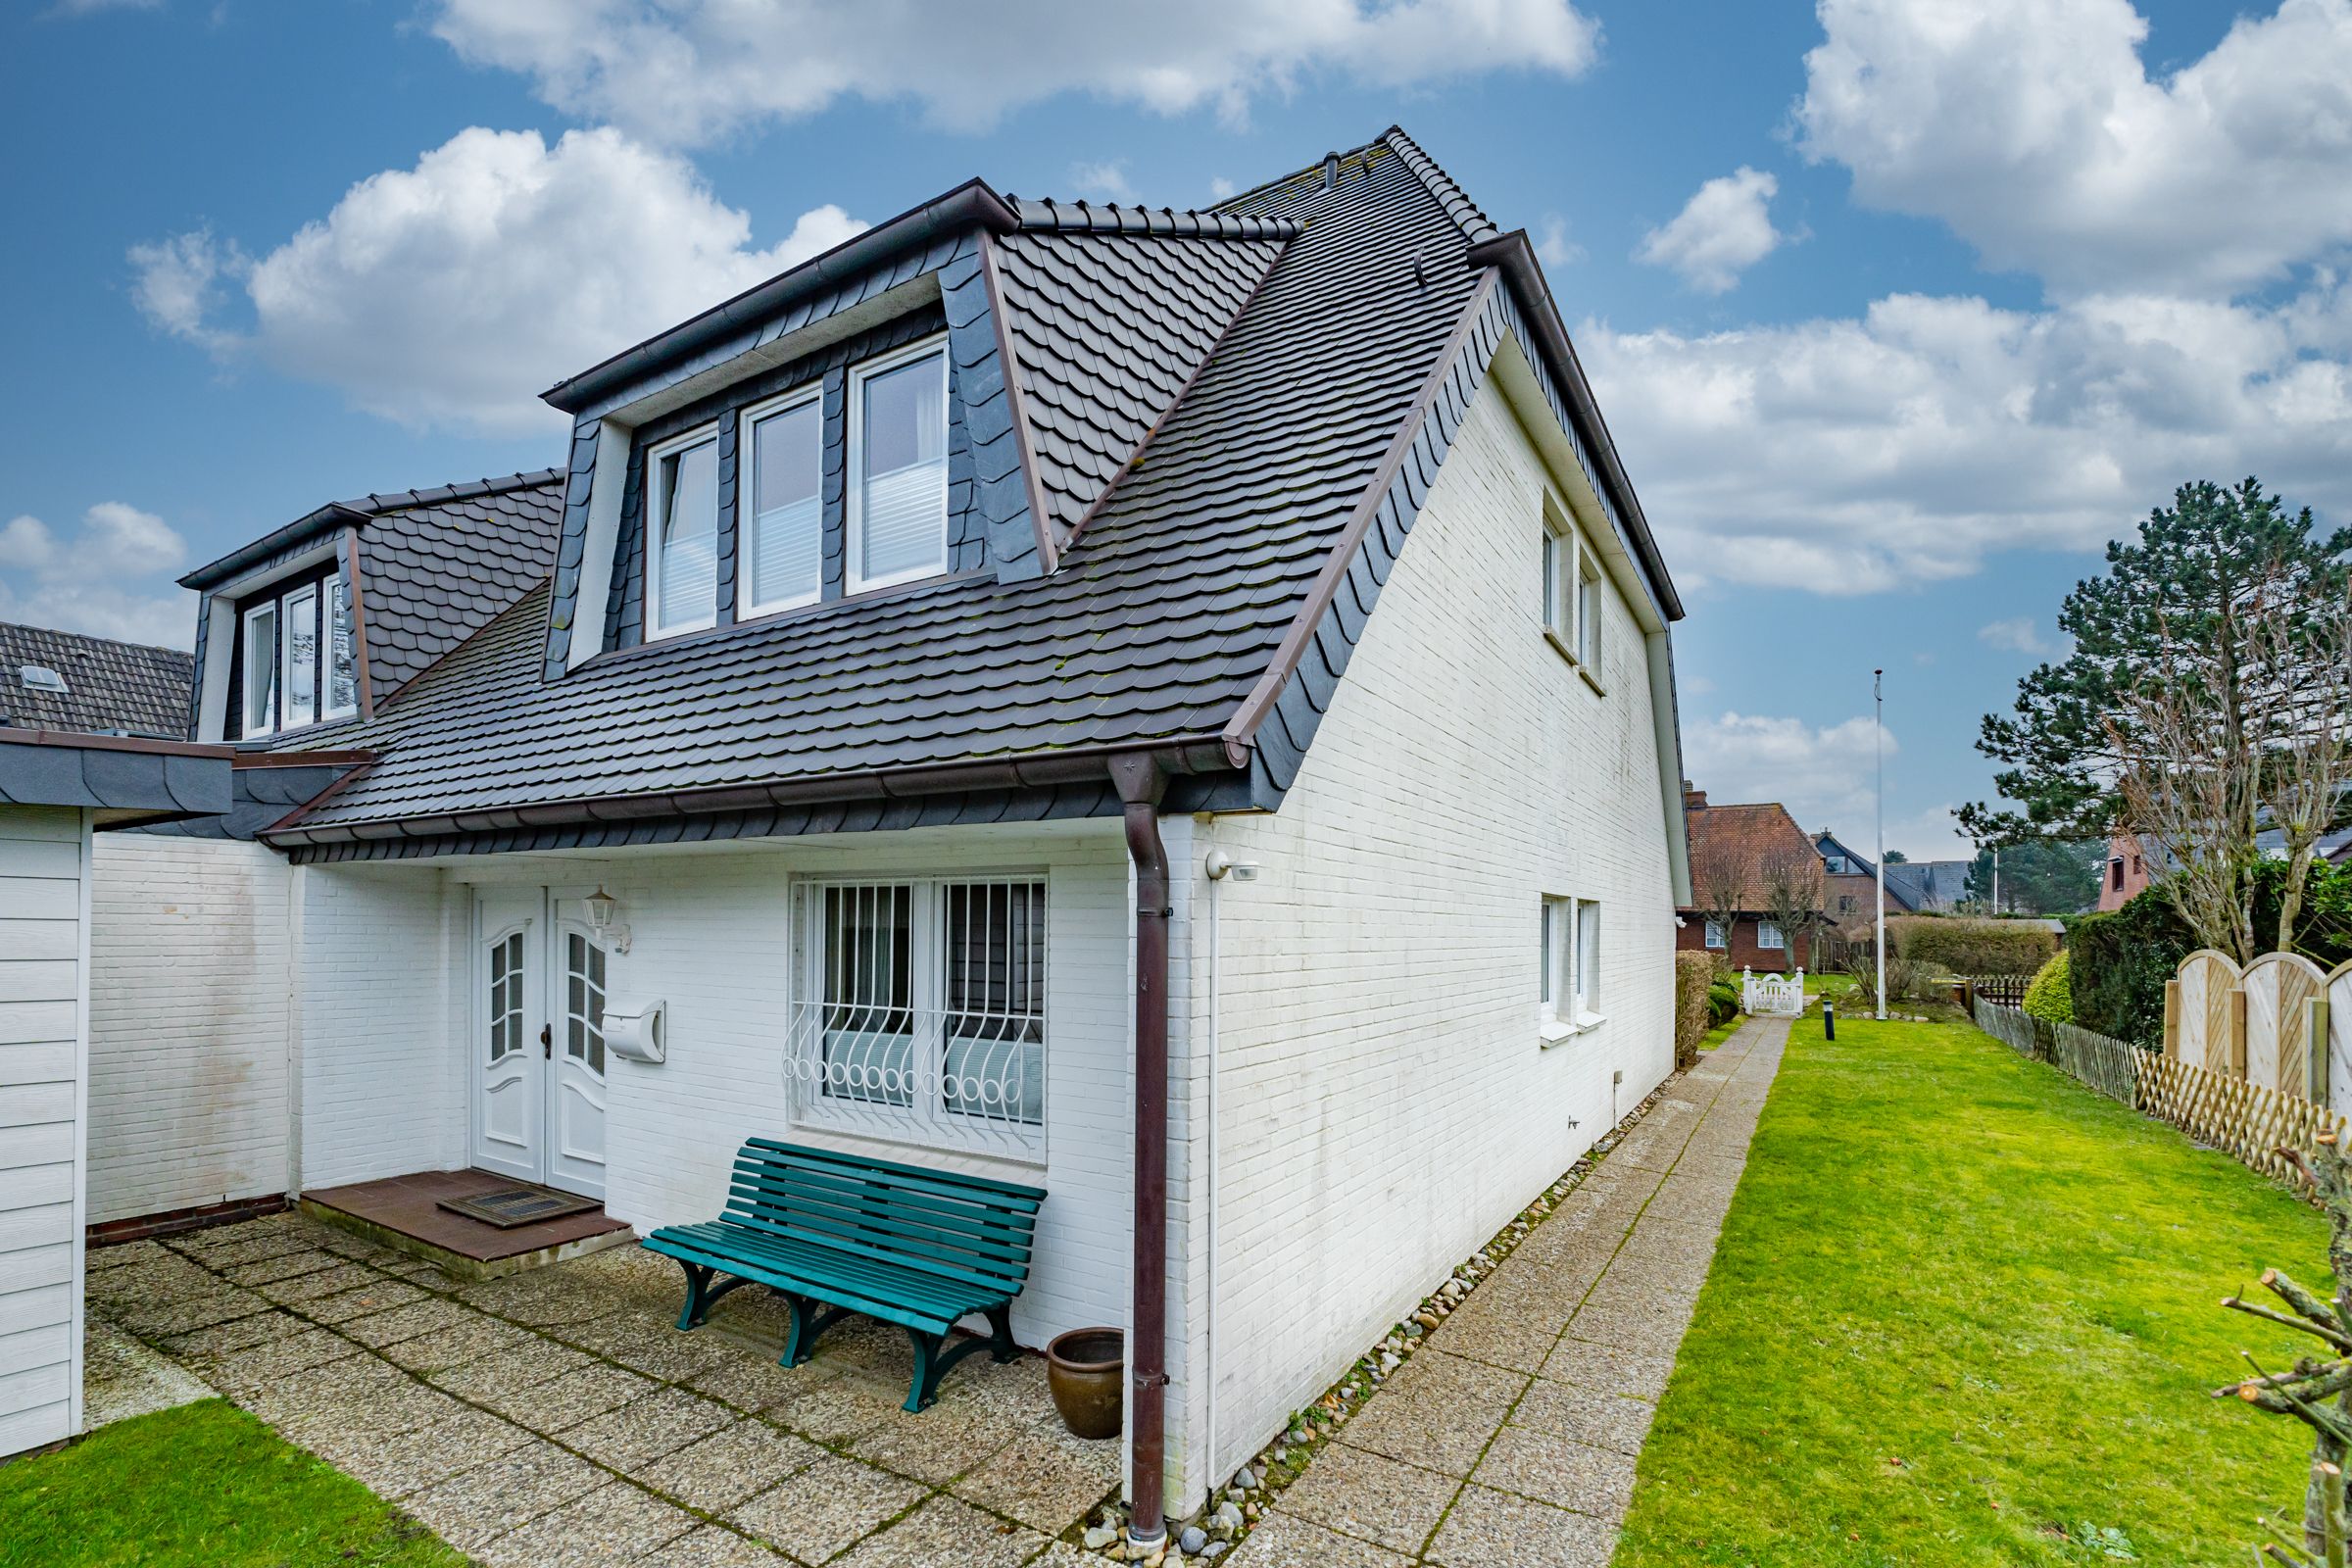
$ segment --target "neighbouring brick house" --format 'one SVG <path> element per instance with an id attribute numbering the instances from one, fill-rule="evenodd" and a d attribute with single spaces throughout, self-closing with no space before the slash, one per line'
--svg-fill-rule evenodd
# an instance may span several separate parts
<path id="1" fill-rule="evenodd" d="M 1672 908 L 1690 902 L 1669 630 L 1683 610 L 1523 231 L 1501 232 L 1418 146 L 1397 129 L 1199 213 L 1011 199 L 976 179 L 565 380 L 544 396 L 574 422 L 551 470 L 324 506 L 201 568 L 195 729 L 288 800 L 227 823 L 252 898 L 207 916 L 245 973 L 210 996 L 256 1006 L 179 1029 L 196 1060 L 233 1051 L 271 1060 L 279 1138 L 207 1187 L 318 1190 L 471 1167 L 579 1195 L 639 1231 L 717 1213 L 740 1141 L 754 1134 L 1021 1182 L 1047 1191 L 1012 1332 L 1027 1346 L 1086 1324 L 1128 1327 L 1135 1452 L 1163 1436 L 1168 1497 L 1187 1512 L 1672 1069 Z"/>
<path id="2" fill-rule="evenodd" d="M 1825 862 L 1825 911 L 1829 920 L 1843 930 L 1870 926 L 1877 916 L 1878 869 L 1876 862 L 1860 855 L 1826 828 L 1813 837 Z M 1890 864 L 1886 887 L 1886 912 L 1890 916 L 1914 911 L 1903 885 Z"/>
<path id="3" fill-rule="evenodd" d="M 1689 839 L 1694 902 L 1679 909 L 1678 950 L 1711 952 L 1728 959 L 1733 966 L 1783 972 L 1800 966 L 1806 956 L 1795 950 L 1797 937 L 1781 930 L 1766 907 L 1770 868 L 1778 857 L 1821 858 L 1821 853 L 1780 803 L 1710 805 L 1705 792 L 1684 784 L 1684 801 Z M 1720 913 L 1726 906 L 1711 893 L 1717 886 L 1735 889 L 1739 912 L 1727 924 Z"/>

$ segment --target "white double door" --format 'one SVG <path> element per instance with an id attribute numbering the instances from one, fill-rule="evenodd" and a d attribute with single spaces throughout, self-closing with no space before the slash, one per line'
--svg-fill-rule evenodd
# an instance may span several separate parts
<path id="1" fill-rule="evenodd" d="M 474 1043 L 472 1062 L 472 1162 L 480 1168 L 601 1199 L 605 1190 L 607 1065 L 602 1024 L 609 956 L 584 921 L 582 901 L 560 890 L 533 887 L 487 889 L 477 894 L 470 997 Z"/>

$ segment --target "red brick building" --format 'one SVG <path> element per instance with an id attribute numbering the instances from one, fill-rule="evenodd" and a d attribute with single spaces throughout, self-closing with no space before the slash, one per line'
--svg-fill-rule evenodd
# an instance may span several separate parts
<path id="1" fill-rule="evenodd" d="M 1803 965 L 1807 955 L 1796 950 L 1800 935 L 1780 930 L 1764 906 L 1768 868 L 1781 857 L 1822 858 L 1819 849 L 1779 803 L 1713 806 L 1686 781 L 1685 792 L 1695 906 L 1677 910 L 1683 922 L 1676 936 L 1679 950 L 1709 951 L 1727 957 L 1733 966 L 1782 973 Z M 1727 925 L 1710 908 L 1721 906 L 1712 890 L 1719 886 L 1735 889 L 1739 912 Z"/>

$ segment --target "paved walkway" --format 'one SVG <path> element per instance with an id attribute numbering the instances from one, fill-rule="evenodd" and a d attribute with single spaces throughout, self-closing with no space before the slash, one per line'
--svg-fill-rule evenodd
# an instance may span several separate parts
<path id="1" fill-rule="evenodd" d="M 864 1568 L 1058 1568 L 1098 1561 L 1055 1540 L 1116 1489 L 1120 1446 L 1067 1437 L 1052 1409 L 1040 1357 L 961 1362 L 921 1417 L 900 1410 L 910 1363 L 904 1335 L 858 1319 L 829 1333 L 808 1366 L 778 1368 L 782 1309 L 761 1292 L 730 1295 L 697 1334 L 675 1332 L 682 1277 L 669 1260 L 629 1246 L 494 1281 L 468 1285 L 356 1237 L 292 1214 L 91 1252 L 87 1292 L 93 1317 L 162 1352 L 419 1519 L 487 1568 L 577 1568 L 641 1561 L 668 1568 L 790 1568 L 791 1563 Z"/>
<path id="2" fill-rule="evenodd" d="M 1673 1086 L 1596 1170 L 1430 1337 L 1426 1346 L 1348 1422 L 1232 1557 L 1231 1568 L 1598 1568 L 1609 1561 L 1632 1491 L 1637 1457 L 1694 1306 L 1788 1032 L 1788 1020 L 1752 1020 Z"/>

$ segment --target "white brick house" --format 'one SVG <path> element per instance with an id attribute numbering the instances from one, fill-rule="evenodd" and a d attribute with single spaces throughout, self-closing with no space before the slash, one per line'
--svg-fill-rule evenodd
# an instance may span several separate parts
<path id="1" fill-rule="evenodd" d="M 1010 201 L 976 181 L 551 390 L 575 431 L 559 469 L 326 507 L 204 568 L 196 733 L 270 758 L 286 799 L 224 829 L 210 923 L 237 943 L 254 995 L 208 1000 L 205 1027 L 264 1069 L 209 1149 L 151 1163 L 100 1152 L 121 1211 L 214 1202 L 257 1182 L 303 1190 L 472 1165 L 590 1195 L 639 1232 L 717 1212 L 735 1147 L 754 1134 L 1007 1177 L 1049 1192 L 1013 1330 L 1026 1346 L 1090 1323 L 1128 1327 L 1134 1353 L 1138 1510 L 1186 1509 L 1670 1071 L 1673 908 L 1687 898 L 1669 626 L 1682 610 L 1522 233 L 1500 234 L 1418 147 L 1397 130 L 1200 215 Z M 126 943 L 103 1004 L 126 1062 L 211 956 Z M 624 1056 L 625 1019 L 662 1004 L 662 1060 Z M 101 895 L 125 922 L 166 920 L 153 892 Z M 170 838 L 121 856 L 173 876 Z M 126 1098 L 102 1124 L 141 1125 Z"/>

